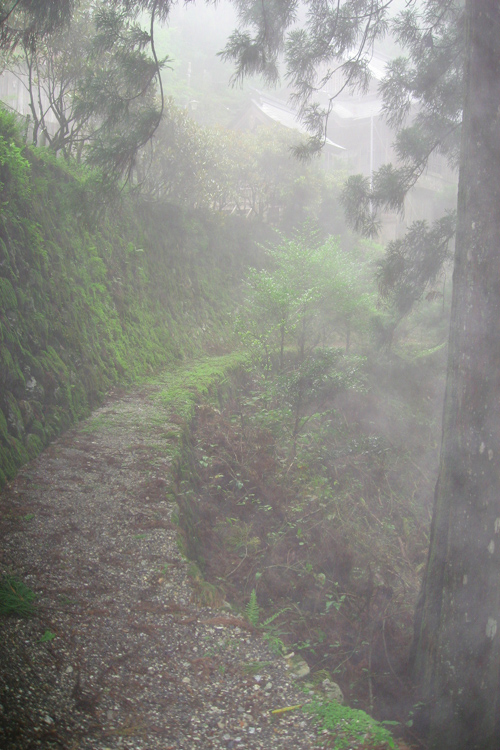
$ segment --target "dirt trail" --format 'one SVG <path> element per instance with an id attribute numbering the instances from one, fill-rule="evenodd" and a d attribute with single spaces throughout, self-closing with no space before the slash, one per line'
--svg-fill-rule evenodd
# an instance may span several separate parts
<path id="1" fill-rule="evenodd" d="M 199 605 L 187 563 L 179 551 L 177 527 L 171 521 L 177 506 L 166 499 L 175 479 L 175 458 L 185 424 L 157 396 L 168 382 L 168 377 L 128 393 L 115 393 L 87 420 L 63 435 L 30 464 L 0 494 L 0 572 L 17 576 L 38 594 L 35 615 L 28 619 L 0 618 L 0 747 L 12 750 L 35 748 L 163 750 L 183 748 L 313 749 L 315 731 L 302 711 L 292 711 L 273 721 L 271 710 L 302 702 L 283 660 L 270 655 L 265 643 L 228 609 L 212 609 Z"/>

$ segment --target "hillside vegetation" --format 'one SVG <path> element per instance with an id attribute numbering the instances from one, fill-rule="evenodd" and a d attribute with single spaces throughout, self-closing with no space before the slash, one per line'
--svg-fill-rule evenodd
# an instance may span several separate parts
<path id="1" fill-rule="evenodd" d="M 14 118 L 0 110 L 0 191 L 2 206 L 0 222 L 0 486 L 14 476 L 19 466 L 35 455 L 54 437 L 76 420 L 88 414 L 113 384 L 129 381 L 201 351 L 202 347 L 222 348 L 230 287 L 234 286 L 251 244 L 245 226 L 236 220 L 225 220 L 165 206 L 150 206 L 131 196 L 102 196 L 99 173 L 69 167 L 41 149 L 23 148 Z"/>
<path id="2" fill-rule="evenodd" d="M 385 342 L 392 325 L 390 314 L 379 306 L 373 273 L 381 250 L 366 242 L 344 250 L 334 238 L 324 239 L 308 227 L 270 246 L 264 268 L 249 270 L 236 321 L 239 334 L 253 362 L 223 403 L 205 403 L 198 409 L 192 433 L 193 448 L 177 490 L 187 549 L 210 584 L 207 595 L 234 602 L 263 632 L 277 652 L 292 651 L 306 658 L 316 683 L 336 679 L 350 704 L 356 704 L 384 719 L 406 720 L 414 699 L 407 670 L 412 631 L 412 619 L 427 550 L 432 493 L 437 469 L 445 346 L 441 343 L 447 315 L 441 300 L 432 299 L 393 333 L 390 350 Z"/>

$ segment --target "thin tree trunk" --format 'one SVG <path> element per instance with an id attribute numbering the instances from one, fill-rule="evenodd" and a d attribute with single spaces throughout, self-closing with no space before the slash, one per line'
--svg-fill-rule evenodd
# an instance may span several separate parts
<path id="1" fill-rule="evenodd" d="M 457 235 L 446 395 L 445 399 L 440 471 L 436 489 L 429 557 L 415 623 L 414 670 L 424 705 L 430 745 L 433 750 L 500 750 L 499 718 L 500 710 L 500 372 L 500 3 L 496 0 L 467 0 L 467 59 L 465 75 L 466 85 L 459 186 Z"/>

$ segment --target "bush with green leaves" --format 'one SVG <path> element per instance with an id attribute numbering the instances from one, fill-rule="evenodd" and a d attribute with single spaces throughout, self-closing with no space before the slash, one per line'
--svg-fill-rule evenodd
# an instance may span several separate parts
<path id="1" fill-rule="evenodd" d="M 341 343 L 348 353 L 354 337 L 365 338 L 370 332 L 371 321 L 382 314 L 376 308 L 376 293 L 373 274 L 376 253 L 366 243 L 354 253 L 342 249 L 335 237 L 323 242 L 318 231 L 307 223 L 290 238 L 281 236 L 277 244 L 266 248 L 267 264 L 263 269 L 250 269 L 247 275 L 247 289 L 246 298 L 237 319 L 237 330 L 245 345 L 256 353 L 267 371 L 276 368 L 280 373 L 285 367 L 285 356 L 290 355 L 302 361 L 321 343 L 323 347 Z"/>

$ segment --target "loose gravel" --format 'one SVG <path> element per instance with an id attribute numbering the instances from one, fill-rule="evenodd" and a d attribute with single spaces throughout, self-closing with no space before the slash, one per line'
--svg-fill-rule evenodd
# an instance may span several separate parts
<path id="1" fill-rule="evenodd" d="M 61 748 L 72 750 L 156 750 L 225 748 L 306 750 L 315 747 L 316 733 L 309 717 L 297 710 L 274 715 L 270 711 L 302 703 L 304 699 L 283 660 L 270 652 L 265 641 L 242 619 L 228 609 L 200 606 L 187 561 L 178 548 L 179 531 L 172 519 L 178 508 L 167 497 L 175 479 L 175 454 L 185 426 L 155 397 L 162 384 L 155 384 L 127 394 L 116 393 L 86 421 L 67 432 L 20 472 L 0 494 L 0 572 L 16 576 L 37 593 L 35 613 L 31 618 L 0 617 L 0 747 L 6 749 Z"/>

